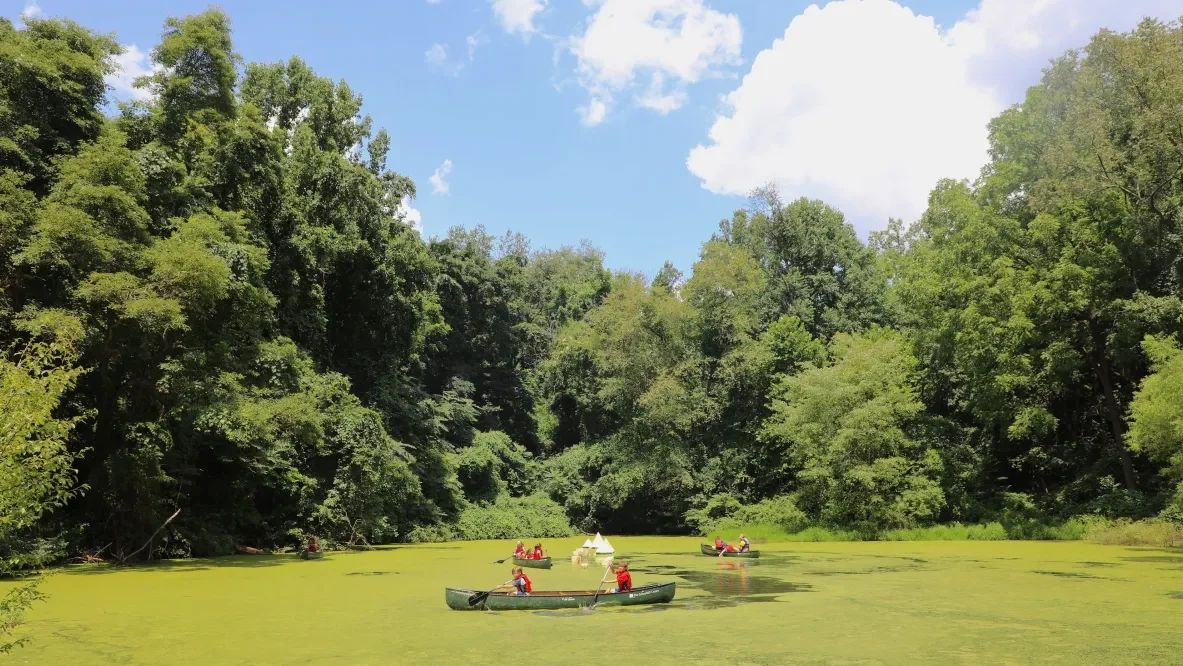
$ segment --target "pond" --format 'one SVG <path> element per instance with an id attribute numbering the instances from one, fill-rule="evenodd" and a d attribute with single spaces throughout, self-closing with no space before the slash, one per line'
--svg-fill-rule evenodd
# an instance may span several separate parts
<path id="1" fill-rule="evenodd" d="M 632 562 L 635 585 L 676 580 L 678 592 L 673 604 L 587 611 L 457 612 L 444 605 L 444 586 L 487 589 L 510 578 L 510 565 L 491 563 L 511 550 L 510 541 L 384 547 L 376 552 L 329 553 L 323 560 L 302 561 L 290 556 L 245 556 L 174 562 L 120 569 L 102 566 L 67 568 L 44 583 L 50 599 L 32 611 L 28 627 L 34 642 L 7 658 L 17 664 L 220 664 L 561 663 L 902 664 L 1116 664 L 1181 663 L 1183 652 L 1183 550 L 1108 547 L 1076 542 L 964 542 L 759 544 L 763 557 L 754 561 L 720 560 L 698 554 L 699 538 L 611 537 L 619 556 Z M 544 542 L 557 561 L 553 570 L 530 572 L 536 589 L 593 589 L 604 570 L 593 562 L 586 569 L 560 558 L 582 543 L 583 537 Z"/>

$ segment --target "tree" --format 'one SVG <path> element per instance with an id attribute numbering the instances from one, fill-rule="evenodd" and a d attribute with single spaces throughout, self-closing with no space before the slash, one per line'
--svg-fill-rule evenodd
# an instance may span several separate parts
<path id="1" fill-rule="evenodd" d="M 1173 515 L 1183 515 L 1183 398 L 1183 352 L 1173 340 L 1148 336 L 1143 343 L 1143 347 L 1151 362 L 1152 373 L 1144 378 L 1130 405 L 1129 416 L 1128 445 L 1135 451 L 1143 452 L 1164 465 L 1164 471 L 1176 484 L 1172 505 Z"/>
<path id="2" fill-rule="evenodd" d="M 936 519 L 945 501 L 940 484 L 941 461 L 939 453 L 917 437 L 919 421 L 924 410 L 913 385 L 918 361 L 908 353 L 908 340 L 890 329 L 873 328 L 864 334 L 837 334 L 831 345 L 832 365 L 815 366 L 796 375 L 784 377 L 774 392 L 773 413 L 764 426 L 762 437 L 783 447 L 785 462 L 793 467 L 797 479 L 799 503 L 813 519 L 826 524 L 847 526 L 874 533 L 884 529 L 910 527 Z"/>
<path id="3" fill-rule="evenodd" d="M 79 144 L 96 139 L 104 123 L 100 107 L 105 101 L 106 88 L 103 77 L 113 71 L 111 56 L 121 53 L 121 48 L 113 38 L 90 31 L 70 20 L 22 17 L 25 28 L 17 31 L 9 19 L 0 17 L 0 171 L 11 170 L 28 174 L 28 188 L 41 196 L 48 190 L 54 177 L 54 158 L 71 153 Z"/>
<path id="4" fill-rule="evenodd" d="M 863 244 L 840 212 L 817 200 L 800 199 L 786 205 L 781 204 L 775 188 L 766 188 L 758 199 L 771 202 L 755 212 L 740 211 L 720 225 L 719 239 L 745 248 L 768 274 L 768 290 L 763 302 L 763 318 L 766 323 L 784 314 L 797 317 L 814 336 L 828 340 L 835 332 L 861 330 L 875 323 L 887 323 L 883 300 L 886 283 L 877 270 L 875 253 Z"/>
<path id="5" fill-rule="evenodd" d="M 1177 113 L 1183 94 L 1183 67 L 1178 60 L 1183 32 L 1178 26 L 1148 21 L 1126 36 L 1102 30 L 1082 53 L 1071 52 L 1049 67 L 1041 84 L 1030 89 L 1024 102 L 991 122 L 991 161 L 976 186 L 944 182 L 933 192 L 927 212 L 914 232 L 898 285 L 918 340 L 918 355 L 930 369 L 927 393 L 939 409 L 966 414 L 991 442 L 997 473 L 1041 493 L 1052 503 L 1060 493 L 1091 495 L 1097 479 L 1117 472 L 1133 498 L 1140 464 L 1125 448 L 1123 414 L 1146 364 L 1135 348 L 1143 335 L 1178 332 L 1181 308 L 1178 273 L 1180 189 L 1175 156 L 1181 140 Z"/>

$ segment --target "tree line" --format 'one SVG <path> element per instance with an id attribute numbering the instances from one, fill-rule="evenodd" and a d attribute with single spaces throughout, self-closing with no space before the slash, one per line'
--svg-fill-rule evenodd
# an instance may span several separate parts
<path id="1" fill-rule="evenodd" d="M 404 217 L 416 185 L 387 165 L 393 139 L 362 113 L 362 98 L 345 83 L 317 76 L 302 60 L 244 64 L 234 51 L 229 17 L 214 10 L 166 22 L 151 74 L 138 81 L 152 97 L 110 110 L 104 79 L 121 47 L 111 38 L 64 19 L 0 20 L 0 507 L 0 545 L 8 562 L 40 562 L 56 556 L 173 557 L 292 545 L 306 532 L 348 544 L 590 530 L 684 534 L 707 521 L 763 505 L 783 524 L 833 526 L 862 532 L 1009 516 L 1055 520 L 1077 515 L 1183 517 L 1183 244 L 1183 27 L 1147 20 L 1127 35 L 1102 30 L 1084 49 L 1055 59 L 1025 99 L 989 124 L 990 160 L 976 180 L 935 183 L 924 216 L 910 224 L 895 220 L 863 242 L 837 209 L 817 200 L 783 201 L 775 187 L 762 188 L 707 241 L 687 277 L 669 262 L 653 276 L 609 271 L 592 245 L 537 251 L 521 235 L 491 236 L 478 223 L 425 241 Z"/>

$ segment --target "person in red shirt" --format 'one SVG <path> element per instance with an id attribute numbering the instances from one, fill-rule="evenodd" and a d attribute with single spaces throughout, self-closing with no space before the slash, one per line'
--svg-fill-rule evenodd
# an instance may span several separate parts
<path id="1" fill-rule="evenodd" d="M 539 560 L 544 559 L 542 547 L 540 543 L 535 545 L 532 554 L 532 559 Z"/>
<path id="2" fill-rule="evenodd" d="M 512 556 L 517 559 L 528 559 L 529 557 L 524 547 L 523 541 L 518 540 L 516 546 L 516 548 Z"/>
<path id="3" fill-rule="evenodd" d="M 733 553 L 737 552 L 735 547 L 723 541 L 720 537 L 716 536 L 714 546 L 720 557 L 722 557 L 724 553 L 729 552 Z"/>
<path id="4" fill-rule="evenodd" d="M 629 570 L 629 566 L 627 561 L 622 561 L 613 565 L 612 568 L 616 576 L 617 586 L 609 591 L 612 593 L 619 593 L 632 591 L 632 579 Z"/>
<path id="5" fill-rule="evenodd" d="M 313 535 L 309 534 L 307 537 L 306 550 L 311 553 L 319 551 L 319 544 L 317 540 Z"/>

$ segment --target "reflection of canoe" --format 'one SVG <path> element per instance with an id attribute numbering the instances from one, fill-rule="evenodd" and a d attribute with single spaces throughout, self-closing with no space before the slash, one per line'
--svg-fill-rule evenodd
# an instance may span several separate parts
<path id="1" fill-rule="evenodd" d="M 752 558 L 760 558 L 760 551 L 756 550 L 745 552 L 727 552 L 722 555 L 725 557 Z M 719 556 L 719 551 L 712 546 L 705 544 L 701 544 L 701 550 L 702 554 L 710 556 Z"/>
<path id="2" fill-rule="evenodd" d="M 481 592 L 455 588 L 446 588 L 446 601 L 448 606 L 455 610 L 538 610 L 573 609 L 591 605 L 594 597 L 597 605 L 628 606 L 671 602 L 675 595 L 676 583 L 670 582 L 639 587 L 624 593 L 601 592 L 597 599 L 595 590 L 579 591 L 536 591 L 524 596 L 502 592 L 490 593 L 485 601 L 474 606 L 470 606 L 470 599 Z"/>
<path id="3" fill-rule="evenodd" d="M 552 566 L 552 561 L 550 557 L 548 557 L 541 559 L 521 559 L 514 557 L 512 562 L 516 565 L 528 568 L 550 569 Z"/>
<path id="4" fill-rule="evenodd" d="M 306 560 L 315 559 L 319 559 L 324 557 L 323 551 L 318 551 L 312 552 L 305 550 L 301 550 L 298 554 L 300 558 Z"/>

